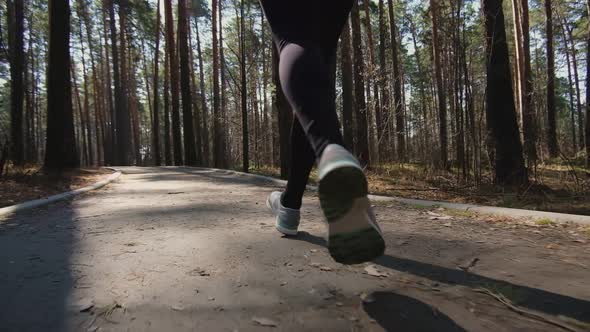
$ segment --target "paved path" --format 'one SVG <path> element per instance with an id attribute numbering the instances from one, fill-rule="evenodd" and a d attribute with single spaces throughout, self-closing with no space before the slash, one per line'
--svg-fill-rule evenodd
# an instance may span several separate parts
<path id="1" fill-rule="evenodd" d="M 576 226 L 538 226 L 502 219 L 476 218 L 444 211 L 419 209 L 390 203 L 377 202 L 376 210 L 388 245 L 386 255 L 370 264 L 343 266 L 332 261 L 324 247 L 324 230 L 316 196 L 309 194 L 304 201 L 302 233 L 297 239 L 282 238 L 273 228 L 273 219 L 266 209 L 265 198 L 274 187 L 261 180 L 217 171 L 182 168 L 125 168 L 121 179 L 105 188 L 68 201 L 21 213 L 0 221 L 0 331 L 382 331 L 561 331 L 559 327 L 515 312 L 491 296 L 477 291 L 483 289 L 508 297 L 519 309 L 538 314 L 563 325 L 559 315 L 590 323 L 590 237 Z M 583 331 L 584 327 L 568 321 L 572 329 Z"/>

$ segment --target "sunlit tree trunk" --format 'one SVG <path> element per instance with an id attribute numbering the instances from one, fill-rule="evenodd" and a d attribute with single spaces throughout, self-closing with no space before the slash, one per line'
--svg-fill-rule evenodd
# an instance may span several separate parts
<path id="1" fill-rule="evenodd" d="M 179 71 L 177 52 L 174 35 L 172 7 L 171 0 L 165 0 L 165 14 L 166 36 L 166 47 L 168 55 L 169 66 L 171 102 L 172 132 L 172 138 L 174 162 L 175 165 L 183 165 L 182 148 L 182 142 L 180 125 L 179 104 L 179 81 L 178 77 Z"/>
<path id="2" fill-rule="evenodd" d="M 155 48 L 154 57 L 154 68 L 153 89 L 154 93 L 153 100 L 153 111 L 152 134 L 152 140 L 154 163 L 157 167 L 161 165 L 160 140 L 160 134 L 159 130 L 160 126 L 159 103 L 159 57 L 160 33 L 161 35 L 160 27 L 161 23 L 160 4 L 160 0 L 158 0 L 156 9 L 157 13 L 156 24 Z"/>
<path id="3" fill-rule="evenodd" d="M 546 96 L 548 124 L 547 129 L 547 141 L 549 153 L 549 156 L 553 158 L 557 157 L 559 150 L 558 151 L 557 132 L 556 114 L 555 95 L 555 70 L 553 42 L 553 31 L 552 8 L 551 0 L 545 0 L 546 35 L 547 72 L 547 96 Z"/>
<path id="4" fill-rule="evenodd" d="M 494 177 L 496 183 L 502 185 L 523 184 L 528 181 L 527 172 L 524 164 L 514 102 L 508 50 L 502 6 L 502 0 L 482 0 L 483 10 L 485 16 L 487 79 L 486 108 L 486 116 L 489 135 L 493 142 L 494 154 Z"/>

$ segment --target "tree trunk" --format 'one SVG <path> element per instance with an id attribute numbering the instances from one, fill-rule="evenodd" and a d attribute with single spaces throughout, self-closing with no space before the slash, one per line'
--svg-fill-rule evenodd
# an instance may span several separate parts
<path id="1" fill-rule="evenodd" d="M 398 49 L 395 15 L 393 8 L 393 0 L 388 0 L 388 5 L 390 24 L 390 32 L 392 56 L 392 61 L 394 93 L 394 109 L 396 122 L 397 142 L 397 148 L 398 160 L 402 162 L 406 161 L 405 140 L 405 126 L 402 96 L 402 77 L 401 77 L 399 60 Z"/>
<path id="2" fill-rule="evenodd" d="M 230 158 L 227 154 L 228 148 L 228 141 L 227 137 L 228 133 L 228 126 L 227 101 L 226 95 L 227 91 L 226 71 L 226 67 L 224 51 L 223 22 L 222 12 L 223 14 L 223 3 L 221 0 L 218 4 L 219 20 L 219 54 L 220 76 L 220 102 L 221 128 L 221 132 L 220 137 L 222 141 L 221 144 L 221 168 L 229 168 L 228 159 Z"/>
<path id="3" fill-rule="evenodd" d="M 173 165 L 172 150 L 172 145 L 170 133 L 171 133 L 170 118 L 170 86 L 169 61 L 169 57 L 166 53 L 165 56 L 164 91 L 164 145 L 165 165 Z"/>
<path id="4" fill-rule="evenodd" d="M 352 151 L 354 150 L 353 123 L 353 80 L 352 76 L 353 68 L 351 54 L 350 26 L 347 22 L 344 27 L 341 38 L 341 62 L 342 84 L 342 114 L 343 140 L 346 148 Z"/>
<path id="5" fill-rule="evenodd" d="M 23 75 L 24 71 L 24 8 L 23 0 L 7 0 L 9 49 L 10 74 L 11 78 L 10 82 L 11 96 L 10 94 L 11 134 L 11 150 L 12 160 L 15 165 L 23 165 L 24 159 L 23 111 L 24 89 Z"/>
<path id="6" fill-rule="evenodd" d="M 46 151 L 44 167 L 49 170 L 60 170 L 66 168 L 74 168 L 79 166 L 79 160 L 76 150 L 76 141 L 75 137 L 71 93 L 69 41 L 70 37 L 70 9 L 68 0 L 49 0 L 49 62 L 47 71 L 47 130 Z"/>
<path id="7" fill-rule="evenodd" d="M 186 0 L 178 0 L 178 38 L 180 65 L 180 72 L 183 115 L 184 139 L 185 165 L 193 166 L 197 166 L 197 158 L 195 146 L 195 140 L 193 123 L 192 104 L 192 98 L 190 86 L 190 74 L 191 76 L 189 61 L 188 34 L 187 30 L 188 26 L 186 4 Z"/>
<path id="8" fill-rule="evenodd" d="M 174 36 L 172 7 L 171 0 L 165 0 L 165 12 L 166 34 L 166 45 L 169 61 L 169 65 L 171 101 L 172 131 L 173 154 L 174 158 L 174 165 L 183 165 L 182 148 L 179 108 L 179 81 L 178 77 L 179 71 L 178 61 Z"/>
<path id="9" fill-rule="evenodd" d="M 546 96 L 548 124 L 547 131 L 547 140 L 549 155 L 552 158 L 557 157 L 559 150 L 558 150 L 556 117 L 555 92 L 555 67 L 554 60 L 553 37 L 553 30 L 552 9 L 551 0 L 544 0 L 545 7 L 546 19 L 546 35 L 547 43 L 546 47 L 547 61 L 547 96 Z"/>
<path id="10" fill-rule="evenodd" d="M 369 144 L 367 132 L 367 109 L 364 88 L 365 84 L 364 79 L 365 72 L 362 47 L 360 20 L 358 4 L 356 0 L 351 11 L 352 43 L 354 55 L 354 70 L 356 113 L 357 153 L 360 163 L 364 166 L 370 166 Z"/>
<path id="11" fill-rule="evenodd" d="M 439 115 L 439 128 L 440 150 L 440 157 L 441 167 L 445 169 L 447 168 L 448 158 L 447 116 L 446 103 L 446 98 L 443 85 L 441 62 L 440 56 L 441 52 L 439 43 L 438 24 L 438 17 L 437 0 L 430 0 L 432 20 L 432 30 L 433 52 L 435 77 L 436 81 L 437 98 Z"/>
<path id="12" fill-rule="evenodd" d="M 528 0 L 521 0 L 521 8 L 522 14 L 521 18 L 522 28 L 522 50 L 523 78 L 522 95 L 524 99 L 522 106 L 522 120 L 524 144 L 524 150 L 528 160 L 529 164 L 535 165 L 538 157 L 536 145 L 537 139 L 537 130 L 533 86 L 533 80 L 531 68 L 530 41 Z"/>
<path id="13" fill-rule="evenodd" d="M 88 86 L 89 86 L 85 54 L 84 37 L 82 26 L 82 8 L 78 5 L 79 25 L 78 35 L 80 39 L 82 70 L 82 80 L 84 97 L 83 114 L 83 121 L 81 129 L 87 143 L 87 150 L 86 154 L 87 158 L 87 165 L 91 166 L 94 165 L 94 150 L 92 146 L 92 136 L 90 112 L 90 96 Z M 92 53 L 91 49 L 88 50 Z"/>
<path id="14" fill-rule="evenodd" d="M 572 59 L 573 71 L 574 83 L 576 95 L 576 110 L 578 115 L 579 133 L 580 133 L 579 138 L 581 148 L 584 144 L 583 125 L 583 116 L 581 99 L 580 86 L 580 82 L 578 71 L 577 52 L 576 51 L 572 28 L 564 24 L 566 32 L 570 42 L 570 50 Z"/>
<path id="15" fill-rule="evenodd" d="M 526 168 L 525 168 L 516 116 L 510 72 L 510 67 L 503 12 L 502 7 L 502 0 L 483 0 L 483 10 L 485 17 L 487 78 L 486 111 L 487 124 L 490 137 L 493 141 L 495 159 L 494 172 L 495 182 L 500 185 L 523 184 L 528 181 Z"/>
<path id="16" fill-rule="evenodd" d="M 220 126 L 220 97 L 219 74 L 219 52 L 218 27 L 218 0 L 212 0 L 212 39 L 213 61 L 213 161 L 214 167 L 221 167 L 222 163 L 222 155 L 223 151 L 222 146 L 223 139 Z"/>
<path id="17" fill-rule="evenodd" d="M 199 32 L 198 23 L 197 19 L 195 17 L 195 31 L 197 42 L 197 54 L 199 65 L 199 76 L 200 98 L 202 110 L 202 119 L 203 125 L 202 130 L 203 160 L 203 166 L 210 166 L 210 145 L 209 141 L 210 139 L 208 127 L 208 110 L 206 98 L 204 75 L 203 62 L 203 58 L 201 48 L 200 36 Z"/>
<path id="18" fill-rule="evenodd" d="M 153 106 L 152 141 L 154 159 L 154 163 L 157 167 L 161 165 L 160 144 L 160 134 L 159 130 L 160 126 L 159 121 L 160 118 L 159 111 L 159 54 L 161 17 L 160 12 L 160 0 L 158 0 L 156 9 L 157 13 L 156 26 L 156 36 L 154 58 L 154 72 L 153 87 L 154 95 Z"/>
<path id="19" fill-rule="evenodd" d="M 240 71 L 241 93 L 242 130 L 242 170 L 244 172 L 249 172 L 249 139 L 248 126 L 247 93 L 246 65 L 245 34 L 244 2 L 245 0 L 241 0 L 240 5 Z"/>

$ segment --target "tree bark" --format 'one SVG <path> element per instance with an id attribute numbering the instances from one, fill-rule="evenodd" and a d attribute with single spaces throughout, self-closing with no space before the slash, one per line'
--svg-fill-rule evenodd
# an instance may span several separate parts
<path id="1" fill-rule="evenodd" d="M 189 61 L 188 33 L 187 30 L 188 26 L 187 17 L 186 0 L 178 0 L 178 36 L 180 67 L 180 72 L 183 116 L 184 140 L 185 164 L 191 166 L 197 166 L 197 158 L 195 146 L 195 141 L 192 108 L 192 98 L 190 86 L 190 74 L 191 76 Z"/>
<path id="2" fill-rule="evenodd" d="M 398 160 L 402 162 L 406 161 L 405 140 L 405 125 L 402 97 L 402 77 L 401 77 L 399 60 L 398 49 L 395 15 L 393 7 L 393 0 L 388 0 L 388 5 L 390 24 L 390 32 L 392 56 L 392 65 L 394 92 L 394 109 L 396 122 L 397 142 L 397 148 Z"/>
<path id="3" fill-rule="evenodd" d="M 438 24 L 438 15 L 437 0 L 430 0 L 432 20 L 432 31 L 433 49 L 434 67 L 436 83 L 439 123 L 440 156 L 441 168 L 447 169 L 448 157 L 447 116 L 446 103 L 446 98 L 443 85 L 441 62 L 440 56 L 441 52 L 439 43 Z"/>
<path id="4" fill-rule="evenodd" d="M 156 35 L 154 57 L 154 72 L 153 87 L 154 95 L 153 106 L 152 141 L 154 161 L 155 166 L 161 166 L 160 139 L 160 134 L 159 130 L 160 126 L 159 121 L 160 121 L 159 108 L 159 56 L 161 15 L 160 12 L 160 0 L 158 0 L 157 3 Z"/>
<path id="5" fill-rule="evenodd" d="M 222 146 L 223 139 L 220 126 L 220 96 L 219 73 L 219 52 L 218 27 L 218 0 L 212 0 L 212 38 L 213 60 L 213 163 L 214 167 L 221 167 L 222 163 L 222 155 L 223 151 Z"/>
<path id="6" fill-rule="evenodd" d="M 529 163 L 533 165 L 536 164 L 538 158 L 536 145 L 537 141 L 537 130 L 533 86 L 533 80 L 531 66 L 530 41 L 528 0 L 521 0 L 521 7 L 522 14 L 521 18 L 522 28 L 522 50 L 523 78 L 522 95 L 524 99 L 522 106 L 522 120 L 524 144 L 524 151 Z"/>
<path id="7" fill-rule="evenodd" d="M 179 81 L 178 77 L 179 71 L 178 61 L 174 36 L 172 7 L 171 0 L 165 0 L 165 11 L 166 33 L 166 45 L 169 61 L 170 86 L 171 98 L 172 135 L 173 153 L 175 165 L 183 165 L 182 148 L 182 142 L 180 126 L 179 103 Z"/>
<path id="8" fill-rule="evenodd" d="M 197 19 L 195 17 L 195 31 L 197 43 L 197 55 L 199 66 L 199 76 L 200 98 L 202 110 L 202 121 L 203 125 L 202 130 L 203 159 L 203 166 L 210 166 L 210 141 L 208 121 L 208 110 L 206 98 L 205 86 L 204 73 L 203 62 L 203 58 L 201 49 L 201 45 L 200 36 Z"/>
<path id="9" fill-rule="evenodd" d="M 79 160 L 76 150 L 76 142 L 74 128 L 71 88 L 69 40 L 70 36 L 70 9 L 68 0 L 49 0 L 49 60 L 47 76 L 47 130 L 46 151 L 44 167 L 52 171 L 68 168 L 74 168 L 79 166 Z"/>
<path id="10" fill-rule="evenodd" d="M 545 0 L 546 34 L 547 74 L 547 97 L 546 95 L 548 125 L 547 130 L 547 140 L 549 155 L 552 158 L 557 157 L 559 150 L 558 150 L 556 117 L 555 92 L 555 68 L 553 42 L 553 31 L 552 8 L 551 0 Z"/>
<path id="11" fill-rule="evenodd" d="M 362 48 L 360 17 L 358 4 L 356 0 L 353 5 L 351 15 L 352 41 L 354 56 L 354 70 L 356 113 L 357 153 L 360 163 L 364 166 L 370 166 L 369 142 L 367 132 L 368 128 L 367 123 L 367 108 L 364 89 L 365 83 L 364 78 L 365 72 Z"/>
<path id="12" fill-rule="evenodd" d="M 11 79 L 10 82 L 11 96 L 10 94 L 11 134 L 11 154 L 12 160 L 15 165 L 22 165 L 24 161 L 23 111 L 24 91 L 24 80 L 23 76 L 24 70 L 24 8 L 23 0 L 7 0 L 8 27 L 8 33 L 10 53 L 9 52 L 10 72 Z"/>
<path id="13" fill-rule="evenodd" d="M 242 171 L 248 173 L 249 171 L 249 139 L 248 126 L 247 93 L 246 65 L 245 34 L 244 2 L 245 0 L 241 0 L 240 5 L 240 65 L 241 99 L 242 125 Z"/>
<path id="14" fill-rule="evenodd" d="M 528 182 L 527 171 L 524 164 L 514 102 L 508 51 L 502 7 L 502 0 L 482 0 L 485 18 L 487 78 L 486 109 L 486 116 L 489 135 L 493 142 L 495 159 L 494 168 L 494 177 L 497 184 L 504 185 L 523 184 Z"/>

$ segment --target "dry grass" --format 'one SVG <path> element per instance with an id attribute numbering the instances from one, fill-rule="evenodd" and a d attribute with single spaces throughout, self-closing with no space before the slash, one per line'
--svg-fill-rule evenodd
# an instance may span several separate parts
<path id="1" fill-rule="evenodd" d="M 526 187 L 506 189 L 493 184 L 491 174 L 487 172 L 483 174 L 482 179 L 477 183 L 472 179 L 463 179 L 456 170 L 447 171 L 435 170 L 419 164 L 382 164 L 367 171 L 368 180 L 371 193 L 399 197 L 461 203 L 469 203 L 485 205 L 590 215 L 590 173 L 581 167 L 561 164 L 551 164 L 538 166 L 531 176 L 531 183 Z M 276 168 L 267 167 L 251 170 L 256 173 L 272 176 L 278 176 L 281 172 Z M 310 183 L 316 183 L 316 173 L 312 172 Z"/>
<path id="2" fill-rule="evenodd" d="M 0 207 L 8 206 L 30 200 L 37 199 L 79 188 L 97 182 L 99 179 L 112 172 L 108 170 L 95 168 L 90 168 L 69 170 L 58 174 L 46 174 L 37 166 L 26 166 L 24 167 L 9 167 L 5 175 L 0 178 Z"/>

